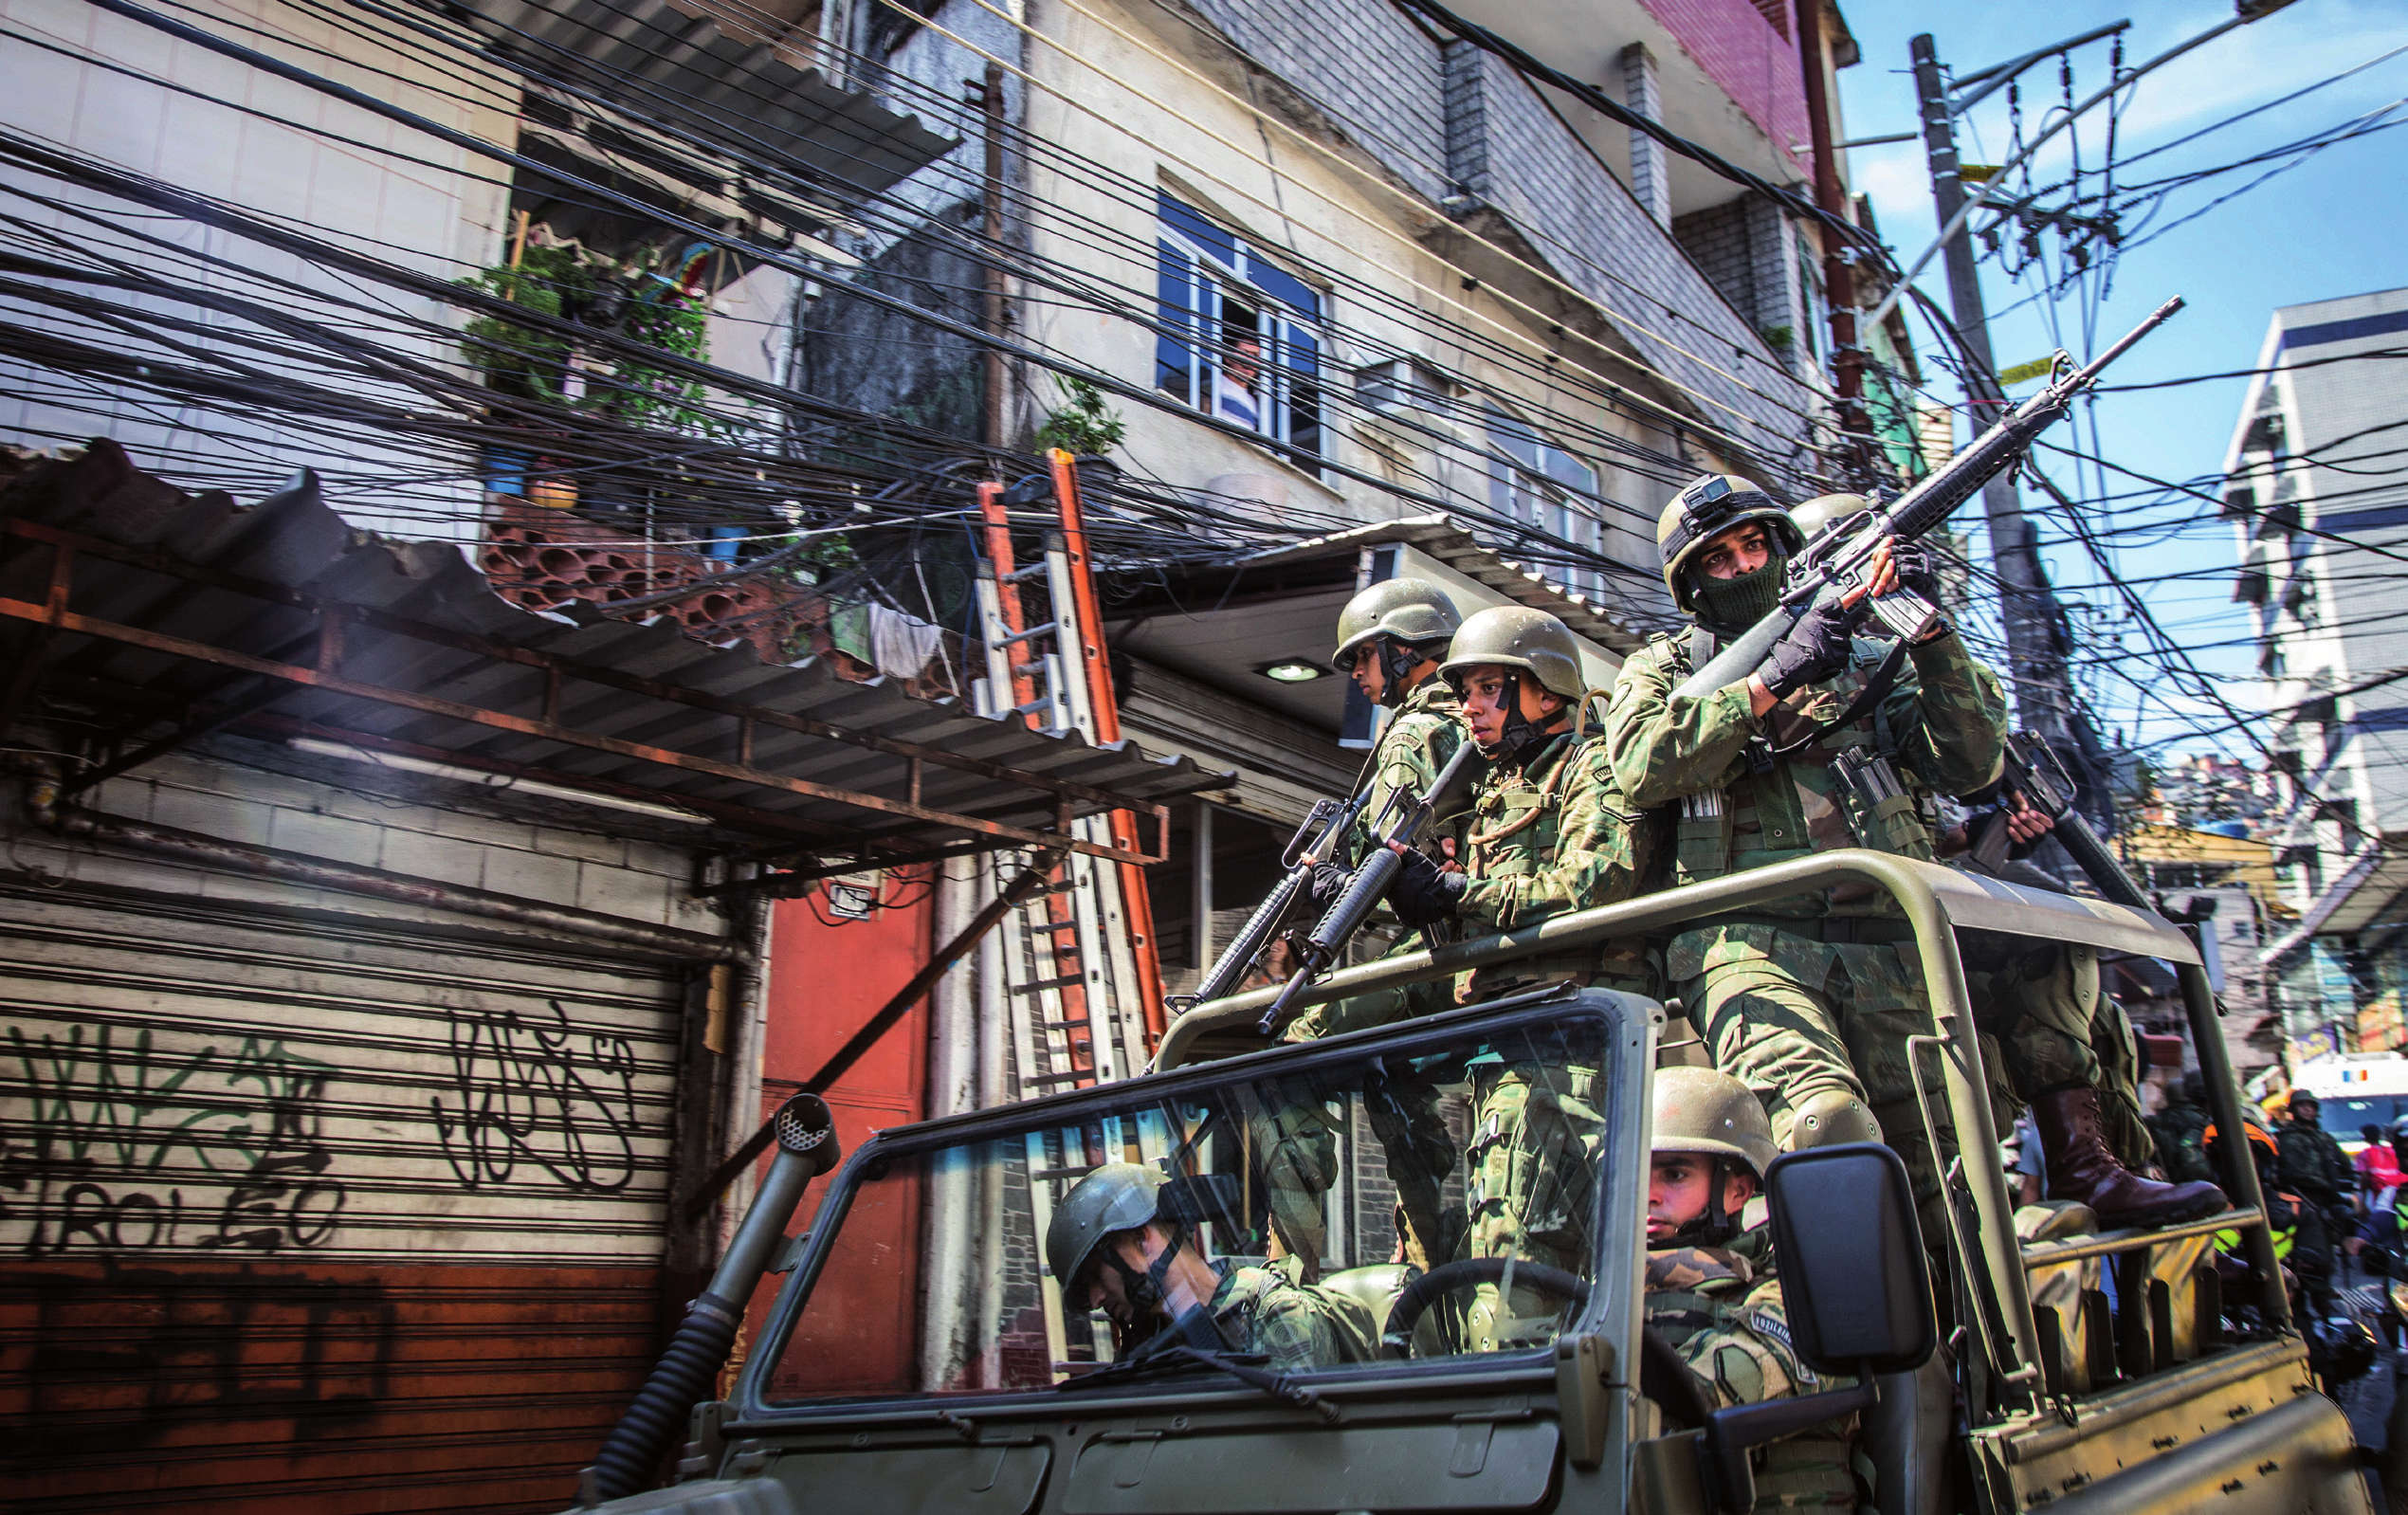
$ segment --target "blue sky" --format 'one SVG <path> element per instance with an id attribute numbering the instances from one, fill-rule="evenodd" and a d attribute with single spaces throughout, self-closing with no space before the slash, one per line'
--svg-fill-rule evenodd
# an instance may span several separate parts
<path id="1" fill-rule="evenodd" d="M 2139 382 L 2253 367 L 2274 306 L 2408 284 L 2408 125 L 2334 145 L 2212 211 L 2121 255 L 2093 326 L 2102 345 L 2176 293 L 2190 306 L 2111 370 L 2107 382 Z M 2131 67 L 2232 15 L 2230 3 L 2063 0 L 2045 6 L 1840 0 L 1864 61 L 1841 76 L 1846 132 L 1853 138 L 1915 128 L 1909 38 L 1929 29 L 1943 62 L 1966 73 L 2116 19 L 2130 18 L 2124 61 Z M 2229 33 L 2140 81 L 2117 117 L 2118 161 L 2408 46 L 2408 6 L 2373 0 L 2298 0 L 2287 9 Z M 2162 478 L 2187 480 L 2220 469 L 2246 386 L 2233 379 L 2099 399 L 2100 447 L 2108 459 Z M 2135 164 L 2118 182 L 2164 176 L 2239 159 L 2408 98 L 2408 51 L 2362 72 Z M 2249 635 L 2244 608 L 2230 603 L 2231 577 L 2221 575 L 2141 588 L 2150 610 L 2245 708 L 2261 703 L 2247 648 L 2205 648 Z M 2120 571 L 2128 577 L 2233 563 L 2230 527 L 2197 520 L 2206 507 L 2186 500 L 2143 512 L 2146 499 L 2113 501 L 2114 525 L 2190 521 L 2170 536 L 2136 530 L 2118 537 Z M 1854 150 L 1850 169 L 1903 262 L 1924 249 L 1936 230 L 1920 143 Z M 2046 315 L 2053 305 L 2068 347 L 2086 356 L 2084 300 L 2074 294 L 2008 311 L 2039 284 L 2011 280 L 1994 260 L 1981 269 L 1999 365 L 2045 356 L 2056 344 Z M 2148 707 L 2134 683 L 2107 676 L 2096 685 L 2105 718 L 2151 739 L 2179 730 L 2176 715 L 2209 709 L 2156 678 Z M 2010 151 L 2008 100 L 2000 90 L 1959 126 L 1967 161 L 1999 163 Z M 2053 58 L 2022 75 L 2026 137 L 2063 98 Z M 2177 192 L 2157 216 L 2161 226 L 2251 180 L 2272 162 Z M 2099 41 L 2073 53 L 2073 99 L 2084 100 L 2109 80 L 2110 44 Z M 2052 575 L 2065 585 L 2095 585 L 2100 575 L 2078 546 L 2051 548 Z M 2107 109 L 2101 105 L 2079 123 L 2082 162 L 2093 170 L 2104 159 Z M 2071 162 L 2062 135 L 2034 160 L 2035 187 L 2063 180 Z M 2043 456 L 2052 478 L 2082 499 L 2100 487 L 2066 459 Z M 1918 282 L 1945 307 L 1945 284 L 1936 261 Z M 2225 750 L 2245 757 L 2249 746 L 2227 736 Z M 2044 515 L 2044 538 L 2066 534 Z M 2075 441 L 2062 422 L 2052 440 Z M 2137 486 L 2109 475 L 2112 491 Z M 2095 626 L 2101 644 L 2118 629 Z"/>

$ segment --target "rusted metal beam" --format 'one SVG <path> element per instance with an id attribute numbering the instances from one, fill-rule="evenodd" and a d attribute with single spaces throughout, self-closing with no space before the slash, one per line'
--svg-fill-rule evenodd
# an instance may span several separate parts
<path id="1" fill-rule="evenodd" d="M 553 682 L 563 677 L 776 727 L 803 735 L 906 758 L 1055 794 L 1075 797 L 1104 810 L 1145 803 L 1074 780 L 1052 777 L 926 744 L 848 730 L 832 724 L 594 665 L 586 664 L 342 602 L 325 600 L 275 584 L 192 563 L 147 549 L 127 547 L 36 522 L 13 519 L 0 525 L 9 535 L 308 611 L 330 615 L 371 629 L 540 670 Z"/>
<path id="2" fill-rule="evenodd" d="M 265 735 L 314 739 L 490 774 L 500 777 L 526 779 L 559 788 L 651 804 L 684 807 L 731 826 L 776 832 L 805 841 L 802 849 L 864 847 L 859 834 L 801 818 L 740 804 L 480 755 L 460 753 L 447 749 L 265 712 L 241 716 L 235 725 Z"/>
<path id="3" fill-rule="evenodd" d="M 436 697 L 327 674 L 317 667 L 279 663 L 230 649 L 10 597 L 0 597 L 0 615 L 216 666 L 235 668 L 337 694 L 694 773 L 1035 847 L 1072 850 L 1110 861 L 1148 864 L 1159 859 L 1074 838 L 1065 831 L 1047 832 L 933 809 Z M 1061 808 L 1067 809 L 1068 798 L 1057 793 Z"/>

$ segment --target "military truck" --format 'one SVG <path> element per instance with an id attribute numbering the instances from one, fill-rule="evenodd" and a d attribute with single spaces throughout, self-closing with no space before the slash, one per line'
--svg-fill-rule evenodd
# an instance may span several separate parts
<path id="1" fill-rule="evenodd" d="M 2347 1419 L 2317 1388 L 2244 1157 L 2219 1176 L 2235 1211 L 2156 1231 L 2018 1237 L 1960 958 L 1960 938 L 1986 932 L 2154 958 L 2176 969 L 2216 1120 L 2235 1129 L 2240 1111 L 2213 998 L 2192 940 L 2158 916 L 1866 851 L 1838 851 L 1548 921 L 1527 929 L 1333 972 L 1308 997 L 1330 999 L 1581 943 L 1652 933 L 1840 885 L 1886 891 L 1913 928 L 1938 1030 L 1916 1045 L 1924 1121 L 1963 1135 L 1930 1235 L 1888 1148 L 1833 1146 L 1783 1158 L 1771 1177 L 1784 1289 L 1798 1353 L 1835 1388 L 1794 1400 L 1714 1411 L 1641 1323 L 1651 1088 L 1667 1011 L 1641 996 L 1565 987 L 1304 1045 L 1266 1047 L 1254 1026 L 1270 991 L 1211 1001 L 1175 1021 L 1144 1077 L 877 1134 L 833 1174 L 800 1236 L 786 1234 L 798 1201 L 834 1152 L 824 1107 L 803 1095 L 782 1112 L 778 1155 L 717 1277 L 586 1480 L 584 1503 L 612 1511 L 1128 1512 L 1452 1510 L 1745 1511 L 1755 1504 L 1750 1450 L 1806 1426 L 1852 1415 L 1872 1505 L 1886 1513 L 2152 1510 L 2371 1510 Z M 1079 1177 L 1106 1162 L 1144 1163 L 1168 1176 L 1163 1200 L 1208 1257 L 1259 1263 L 1279 1234 L 1290 1268 L 1369 1302 L 1382 1317 L 1377 1360 L 1288 1371 L 1206 1349 L 1115 1351 L 1103 1318 L 1062 1297 L 1042 1253 L 1052 1208 Z M 1415 1207 L 1459 1214 L 1487 1177 L 1484 1133 L 1466 1128 L 1471 1090 L 1511 1067 L 1576 1129 L 1591 1181 L 1560 1205 L 1585 1248 L 1577 1269 L 1425 1251 L 1421 1270 L 1399 1262 Z M 721 1398 L 716 1378 L 737 1318 L 768 1269 L 785 1275 L 775 1307 Z M 1522 1330 L 1474 1328 L 1509 1290 Z M 2244 1260 L 2237 1285 L 2218 1281 L 2217 1232 Z"/>

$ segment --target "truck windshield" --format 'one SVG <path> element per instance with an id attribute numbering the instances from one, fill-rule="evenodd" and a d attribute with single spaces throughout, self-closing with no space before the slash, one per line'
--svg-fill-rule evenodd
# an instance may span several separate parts
<path id="1" fill-rule="evenodd" d="M 1545 1345 L 1584 1304 L 1604 1183 L 1598 1161 L 1615 1073 L 1606 1022 L 1560 1002 L 1541 1013 L 1236 1064 L 1216 1079 L 1213 1064 L 1031 1111 L 1026 1123 L 968 1133 L 903 1132 L 867 1150 L 811 1221 L 817 1239 L 775 1321 L 759 1393 L 770 1403 L 1048 1391 L 1120 1359 L 1161 1355 L 1142 1378 L 1214 1353 L 1287 1375 Z M 1408 1305 L 1391 1351 L 1379 1345 L 1400 1288 L 1427 1269 L 1434 1275 Z"/>

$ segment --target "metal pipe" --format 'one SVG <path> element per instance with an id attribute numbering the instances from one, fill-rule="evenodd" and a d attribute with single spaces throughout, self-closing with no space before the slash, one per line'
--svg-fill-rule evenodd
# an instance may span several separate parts
<path id="1" fill-rule="evenodd" d="M 738 962 L 753 960 L 750 948 L 727 939 L 480 889 L 332 861 L 58 805 L 55 780 L 36 784 L 27 808 L 35 822 L 61 834 L 184 861 L 205 867 L 500 921 L 684 960 Z"/>
<path id="2" fill-rule="evenodd" d="M 976 1347 L 971 1232 L 978 1214 L 974 1201 L 976 1163 L 942 1164 L 933 1177 L 923 1204 L 922 1233 L 927 1237 L 928 1281 L 920 1292 L 923 1302 L 921 1361 L 921 1384 L 932 1387 L 953 1381 Z M 958 967 L 939 979 L 932 993 L 928 1114 L 937 1118 L 963 1113 L 976 1106 L 977 1026 L 972 994 L 974 970 Z M 973 914 L 976 866 L 956 859 L 940 865 L 935 887 L 932 935 L 939 941 L 951 940 Z"/>
<path id="3" fill-rule="evenodd" d="M 758 1193 L 704 1291 L 692 1302 L 671 1342 L 580 1480 L 579 1502 L 588 1507 L 638 1491 L 649 1483 L 675 1433 L 714 1378 L 740 1324 L 744 1309 L 810 1181 L 832 1168 L 842 1154 L 828 1106 L 818 1097 L 806 1093 L 792 1096 L 775 1117 L 778 1151 Z"/>
<path id="4" fill-rule="evenodd" d="M 2210 1108 L 2219 1131 L 2236 1137 L 2243 1130 L 2241 1104 L 2213 991 L 2202 965 L 2183 964 L 2177 969 L 2193 1043 L 2206 1087 Z M 2242 1246 L 2258 1287 L 2260 1310 L 2278 1330 L 2289 1324 L 2289 1304 L 2271 1230 L 2263 1223 L 2243 1232 Z M 2245 1139 L 2220 1141 L 2221 1185 L 2237 1207 L 2265 1215 L 2264 1198 L 2250 1144 Z"/>

